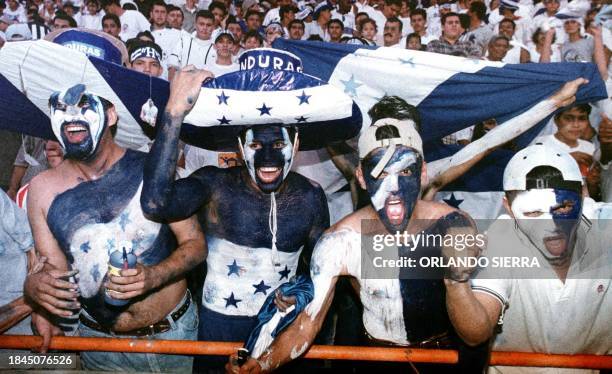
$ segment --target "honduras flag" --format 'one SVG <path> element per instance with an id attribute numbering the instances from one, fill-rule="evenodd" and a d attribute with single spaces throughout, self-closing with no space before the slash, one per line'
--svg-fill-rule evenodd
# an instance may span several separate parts
<path id="1" fill-rule="evenodd" d="M 531 64 L 508 64 L 409 50 L 314 42 L 292 41 L 277 39 L 273 46 L 293 53 L 302 59 L 304 72 L 313 75 L 338 87 L 351 96 L 362 110 L 365 126 L 371 125 L 367 111 L 385 95 L 398 96 L 417 107 L 422 120 L 421 131 L 428 163 L 455 154 L 461 147 L 441 145 L 440 138 L 493 117 L 501 124 L 526 111 L 558 90 L 566 82 L 581 77 L 588 79 L 589 83 L 580 87 L 576 96 L 579 103 L 596 101 L 607 97 L 605 86 L 594 64 L 579 63 Z M 493 152 L 464 175 L 439 193 L 436 198 L 468 212 L 475 218 L 496 218 L 501 208 L 502 174 L 506 164 L 512 155 L 509 151 L 499 150 Z M 522 134 L 517 140 L 517 145 L 522 148 L 535 138 L 550 116 L 529 129 L 518 127 L 506 133 Z"/>

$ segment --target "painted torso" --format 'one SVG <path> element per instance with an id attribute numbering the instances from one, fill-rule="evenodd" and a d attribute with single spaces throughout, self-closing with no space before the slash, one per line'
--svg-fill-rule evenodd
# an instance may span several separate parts
<path id="1" fill-rule="evenodd" d="M 298 174 L 290 173 L 281 189 L 275 195 L 278 227 L 276 241 L 280 266 L 273 266 L 272 237 L 270 226 L 271 196 L 256 191 L 246 185 L 250 182 L 241 167 L 227 169 L 205 168 L 195 172 L 192 177 L 205 179 L 211 191 L 209 200 L 199 212 L 199 219 L 206 233 L 208 249 L 206 277 L 203 290 L 203 305 L 216 312 L 229 315 L 255 316 L 268 295 L 298 272 L 299 261 L 303 246 L 308 248 L 316 238 L 311 238 L 313 231 L 323 232 L 324 226 L 314 230 L 323 207 L 316 197 L 320 188 Z M 310 252 L 303 255 L 307 261 L 310 257 Z"/>
<path id="2" fill-rule="evenodd" d="M 143 215 L 140 205 L 140 197 L 142 186 L 142 171 L 146 154 L 128 150 L 122 158 L 99 179 L 82 183 L 58 195 L 52 202 L 47 215 L 47 222 L 72 268 L 80 271 L 76 277 L 81 294 L 80 301 L 88 313 L 100 323 L 110 325 L 128 306 L 121 308 L 109 307 L 104 301 L 104 291 L 101 286 L 107 271 L 110 253 L 125 247 L 127 252 L 131 251 L 138 256 L 138 262 L 147 265 L 157 264 L 168 256 L 176 241 L 168 226 L 148 220 Z"/>

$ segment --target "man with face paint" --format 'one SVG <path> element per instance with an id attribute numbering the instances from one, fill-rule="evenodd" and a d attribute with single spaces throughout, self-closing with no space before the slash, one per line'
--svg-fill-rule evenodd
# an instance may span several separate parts
<path id="1" fill-rule="evenodd" d="M 457 281 L 447 279 L 446 284 L 449 315 L 458 334 L 469 344 L 479 344 L 497 333 L 493 346 L 493 350 L 572 354 L 611 354 L 612 333 L 609 327 L 612 323 L 611 268 L 610 231 L 606 221 L 612 209 L 609 204 L 601 204 L 590 216 L 599 219 L 589 220 L 583 216 L 582 178 L 578 164 L 571 156 L 552 147 L 539 143 L 519 151 L 507 165 L 502 179 L 506 195 L 504 205 L 510 217 L 501 217 L 488 228 L 487 258 L 498 256 L 520 256 L 537 259 L 539 265 L 531 272 L 526 268 L 512 267 L 507 272 L 487 267 L 477 273 L 469 283 L 469 273 Z M 572 369 L 548 368 L 545 373 L 577 372 Z M 515 372 L 515 368 L 493 367 L 491 372 Z"/>
<path id="2" fill-rule="evenodd" d="M 80 312 L 79 336 L 87 337 L 145 337 L 149 339 L 196 339 L 197 315 L 183 275 L 205 258 L 204 239 L 195 217 L 164 223 L 153 222 L 144 217 L 139 203 L 145 154 L 119 147 L 114 141 L 112 133 L 118 121 L 114 106 L 102 98 L 86 92 L 84 85 L 76 85 L 62 92 L 55 92 L 50 99 L 52 129 L 63 150 L 65 159 L 60 165 L 35 177 L 29 187 L 28 213 L 37 252 L 48 259 L 43 270 L 27 277 L 24 288 L 26 294 L 37 306 L 32 318 L 34 327 L 43 338 L 43 352 L 47 349 L 51 336 L 60 334 L 59 320 Z M 96 352 L 82 352 L 81 361 L 85 369 L 120 371 L 192 371 L 192 357 L 185 356 L 129 354 Z M 122 265 L 110 260 L 117 257 Z"/>
<path id="3" fill-rule="evenodd" d="M 246 126 L 239 136 L 228 137 L 227 141 L 237 145 L 244 161 L 244 166 L 221 169 L 209 166 L 198 169 L 188 177 L 172 183 L 176 160 L 181 124 L 199 96 L 203 103 L 200 84 L 211 73 L 187 67 L 174 78 L 169 101 L 166 107 L 164 124 L 158 133 L 147 164 L 142 201 L 143 210 L 154 219 L 174 220 L 197 212 L 207 238 L 208 254 L 200 315 L 199 339 L 206 341 L 244 341 L 257 323 L 257 314 L 270 293 L 297 274 L 307 273 L 312 249 L 322 233 L 329 225 L 329 216 L 324 190 L 314 182 L 290 170 L 299 146 L 298 125 L 261 124 Z M 196 362 L 196 372 L 208 369 L 222 369 L 226 359 L 204 358 L 200 363 Z M 292 77 L 292 81 L 310 79 L 294 71 L 287 72 L 275 71 L 275 78 Z M 282 311 L 294 302 L 277 293 L 277 305 Z M 254 79 L 247 70 L 217 78 L 216 83 L 237 73 L 241 80 Z M 300 99 L 305 103 L 313 99 L 302 91 L 294 91 L 299 95 L 295 101 L 297 110 Z M 334 92 L 333 103 L 340 104 L 339 97 L 355 105 L 350 98 L 342 96 L 342 91 Z M 232 95 L 226 91 L 215 92 L 214 102 L 223 100 Z M 247 101 L 241 101 L 237 110 L 241 115 L 248 116 Z M 260 112 L 274 110 L 259 103 L 254 121 L 260 117 Z M 211 131 L 211 141 L 218 142 L 221 136 Z M 287 120 L 296 122 L 297 113 L 291 113 Z M 231 126 L 219 126 L 216 130 L 220 133 Z M 354 131 L 362 125 L 360 115 Z M 292 94 L 287 96 L 287 102 L 296 97 Z M 260 74 L 272 74 L 263 70 L 256 70 Z M 345 128 L 346 121 L 336 126 Z M 265 100 L 263 92 L 257 100 Z M 272 85 L 270 81 L 264 80 L 263 84 Z"/>

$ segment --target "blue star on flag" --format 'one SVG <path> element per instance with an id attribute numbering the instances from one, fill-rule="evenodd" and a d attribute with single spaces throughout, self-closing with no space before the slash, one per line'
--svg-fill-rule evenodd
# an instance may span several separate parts
<path id="1" fill-rule="evenodd" d="M 305 122 L 306 122 L 308 117 L 300 116 L 301 117 L 297 117 L 295 118 L 298 123 Z"/>
<path id="2" fill-rule="evenodd" d="M 107 242 L 107 249 L 108 253 L 110 253 L 114 251 L 115 247 L 115 239 L 108 239 Z"/>
<path id="3" fill-rule="evenodd" d="M 443 199 L 444 202 L 453 207 L 459 209 L 459 205 L 465 200 L 461 199 L 456 199 L 453 192 L 451 195 L 449 199 Z"/>
<path id="4" fill-rule="evenodd" d="M 126 232 L 125 231 L 125 227 L 132 221 L 129 218 L 129 213 L 125 212 L 122 212 L 120 216 L 119 224 L 121 227 L 122 231 Z"/>
<path id="5" fill-rule="evenodd" d="M 285 278 L 289 279 L 288 276 L 290 272 L 290 271 L 286 265 L 284 270 L 282 270 L 278 272 L 280 275 L 279 281 Z"/>
<path id="6" fill-rule="evenodd" d="M 350 79 L 345 81 L 346 80 L 341 80 L 345 88 L 344 87 L 344 92 L 348 94 L 353 97 L 357 96 L 357 91 L 356 93 L 357 88 L 361 86 L 362 84 L 356 82 L 354 76 L 355 75 L 351 75 Z"/>
<path id="7" fill-rule="evenodd" d="M 304 90 L 303 89 L 301 96 L 296 96 L 300 101 L 299 105 L 305 104 L 303 103 L 309 104 L 309 98 L 313 95 L 306 95 Z"/>
<path id="8" fill-rule="evenodd" d="M 414 67 L 415 65 L 413 61 L 414 57 L 412 57 L 408 59 L 404 59 L 400 58 L 399 61 L 400 61 L 402 65 L 407 64 L 411 66 L 409 67 Z"/>
<path id="9" fill-rule="evenodd" d="M 225 95 L 224 91 L 222 91 L 221 95 L 217 95 L 218 100 L 219 100 L 218 104 L 220 105 L 223 104 L 228 105 L 228 104 L 227 100 L 231 97 Z"/>
<path id="10" fill-rule="evenodd" d="M 227 117 L 224 116 L 220 119 L 216 119 L 220 122 L 219 124 L 221 125 L 226 124 L 230 124 L 231 120 L 225 118 Z"/>
<path id="11" fill-rule="evenodd" d="M 260 111 L 260 116 L 263 116 L 264 114 L 271 115 L 270 113 L 270 109 L 271 111 L 272 107 L 267 107 L 264 102 L 261 108 L 255 108 Z"/>
<path id="12" fill-rule="evenodd" d="M 271 288 L 271 286 L 265 285 L 264 281 L 262 280 L 259 284 L 255 284 L 252 286 L 256 288 L 255 289 L 254 294 L 261 292 L 265 295 L 267 295 L 267 290 Z"/>
<path id="13" fill-rule="evenodd" d="M 231 265 L 225 265 L 229 268 L 228 277 L 232 274 L 237 274 L 235 275 L 240 276 L 239 272 L 241 267 L 237 265 L 237 263 L 235 259 Z"/>
<path id="14" fill-rule="evenodd" d="M 226 299 L 226 308 L 230 306 L 231 305 L 237 308 L 237 303 L 241 302 L 242 301 L 241 299 L 237 299 L 234 297 L 234 293 L 232 292 L 230 296 L 228 298 L 224 298 L 225 301 Z"/>
<path id="15" fill-rule="evenodd" d="M 89 241 L 87 241 L 81 244 L 79 249 L 83 252 L 88 253 L 89 250 L 91 250 L 91 247 Z"/>

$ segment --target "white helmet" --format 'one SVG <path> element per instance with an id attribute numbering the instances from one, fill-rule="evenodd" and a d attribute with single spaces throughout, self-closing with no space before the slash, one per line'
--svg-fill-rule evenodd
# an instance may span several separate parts
<path id="1" fill-rule="evenodd" d="M 582 184 L 583 180 L 578 164 L 571 155 L 563 151 L 541 143 L 536 144 L 525 148 L 514 155 L 508 163 L 504 171 L 503 180 L 503 185 L 504 191 L 521 190 L 527 190 L 533 188 L 547 188 L 548 186 L 541 185 L 527 186 L 527 174 L 535 168 L 539 166 L 550 166 L 559 170 L 563 177 L 564 182 L 569 182 L 575 185 L 575 182 Z"/>

